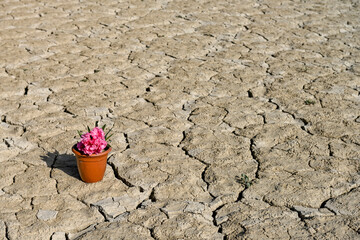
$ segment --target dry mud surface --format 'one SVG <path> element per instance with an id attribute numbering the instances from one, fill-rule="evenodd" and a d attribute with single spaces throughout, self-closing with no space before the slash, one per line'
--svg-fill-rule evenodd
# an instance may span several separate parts
<path id="1" fill-rule="evenodd" d="M 127 1 L 23 0 L 2 0 L 0 4 L 0 133 L 0 239 L 158 239 L 360 239 L 360 2 L 355 0 L 304 1 L 192 0 Z M 84 129 L 84 124 L 93 125 L 96 120 L 114 127 L 113 146 L 103 181 L 93 184 L 85 184 L 79 178 L 71 148 L 78 138 L 76 131 Z"/>

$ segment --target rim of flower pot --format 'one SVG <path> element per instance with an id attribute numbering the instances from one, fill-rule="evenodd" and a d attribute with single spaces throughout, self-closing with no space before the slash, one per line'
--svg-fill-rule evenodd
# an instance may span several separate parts
<path id="1" fill-rule="evenodd" d="M 109 145 L 106 146 L 105 151 L 102 152 L 98 154 L 93 154 L 89 155 L 83 154 L 79 151 L 78 151 L 76 146 L 78 145 L 76 143 L 72 148 L 73 153 L 77 155 L 81 155 L 80 156 L 93 158 L 105 155 L 109 153 L 112 149 Z"/>

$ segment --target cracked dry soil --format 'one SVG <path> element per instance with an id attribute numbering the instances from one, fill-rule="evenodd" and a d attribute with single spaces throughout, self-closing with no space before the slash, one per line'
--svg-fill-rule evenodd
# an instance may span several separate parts
<path id="1" fill-rule="evenodd" d="M 65 0 L 59 1 L 5 0 L 0 2 L 0 133 L 0 239 L 83 239 L 329 239 L 360 239 L 360 2 L 355 0 L 306 1 L 302 0 L 215 0 L 85 1 Z M 79 178 L 71 148 L 76 141 L 76 131 L 97 121 L 114 127 L 113 148 L 103 181 L 93 184 L 85 184 Z M 249 177 L 250 185 L 238 180 L 242 173 Z"/>

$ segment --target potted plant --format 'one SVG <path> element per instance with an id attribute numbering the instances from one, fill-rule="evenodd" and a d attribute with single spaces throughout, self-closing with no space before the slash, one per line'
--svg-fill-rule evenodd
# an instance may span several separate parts
<path id="1" fill-rule="evenodd" d="M 106 123 L 102 128 L 98 127 L 98 122 L 96 122 L 95 127 L 91 130 L 87 125 L 87 132 L 83 134 L 79 130 L 78 132 L 81 140 L 71 148 L 76 157 L 78 170 L 81 178 L 84 182 L 88 183 L 92 183 L 97 182 L 102 180 L 106 169 L 107 159 L 108 155 L 112 149 L 108 142 L 109 138 L 114 134 L 110 134 L 112 127 L 105 135 L 104 130 L 105 132 Z"/>

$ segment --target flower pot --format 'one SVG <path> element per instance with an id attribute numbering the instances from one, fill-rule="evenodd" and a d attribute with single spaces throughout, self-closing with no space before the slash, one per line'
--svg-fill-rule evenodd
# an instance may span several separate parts
<path id="1" fill-rule="evenodd" d="M 89 155 L 81 154 L 77 149 L 75 144 L 72 148 L 72 150 L 76 157 L 77 161 L 77 165 L 80 176 L 83 181 L 87 183 L 92 183 L 97 182 L 102 180 L 106 169 L 108 155 L 112 149 L 110 148 L 112 147 L 106 147 L 104 151 L 98 154 Z"/>

